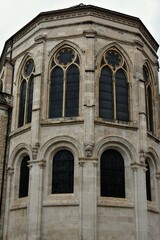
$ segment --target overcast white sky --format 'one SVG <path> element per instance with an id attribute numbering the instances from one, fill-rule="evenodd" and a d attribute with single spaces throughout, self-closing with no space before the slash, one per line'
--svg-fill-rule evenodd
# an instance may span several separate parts
<path id="1" fill-rule="evenodd" d="M 99 1 L 93 0 L 84 0 L 82 3 L 81 0 L 56 0 L 58 1 L 52 0 L 1 0 L 0 15 L 0 56 L 3 49 L 6 40 L 8 39 L 21 28 L 41 12 L 46 11 L 61 9 L 73 6 L 81 3 L 85 4 L 89 4 L 105 8 L 111 10 L 116 11 L 130 15 L 140 18 L 150 32 L 158 43 L 160 44 L 160 26 L 159 28 L 160 20 L 160 0 L 109 0 L 97 0 Z M 160 49 L 157 54 L 160 56 Z"/>

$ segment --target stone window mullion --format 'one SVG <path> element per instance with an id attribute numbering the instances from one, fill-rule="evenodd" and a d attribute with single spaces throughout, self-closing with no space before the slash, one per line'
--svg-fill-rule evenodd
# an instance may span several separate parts
<path id="1" fill-rule="evenodd" d="M 113 83 L 113 96 L 114 110 L 114 119 L 116 122 L 117 117 L 116 114 L 117 116 L 116 111 L 116 84 L 115 73 L 114 71 L 112 76 L 113 78 L 112 85 Z"/>
<path id="2" fill-rule="evenodd" d="M 66 101 L 66 89 L 67 75 L 67 70 L 64 70 L 64 78 L 63 91 L 63 102 L 62 113 L 62 117 L 65 117 L 65 113 Z"/>

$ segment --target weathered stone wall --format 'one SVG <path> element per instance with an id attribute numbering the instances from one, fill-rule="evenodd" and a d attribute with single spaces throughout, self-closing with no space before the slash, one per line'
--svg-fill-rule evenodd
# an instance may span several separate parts
<path id="1" fill-rule="evenodd" d="M 4 205 L 5 187 L 5 183 L 6 185 L 5 178 L 5 173 L 3 172 L 5 169 L 4 163 L 5 165 L 4 159 L 5 155 L 6 141 L 7 128 L 8 122 L 8 109 L 6 108 L 2 105 L 0 105 L 0 190 L 2 195 L 2 191 L 3 191 L 3 196 L 1 196 L 1 210 L 0 227 L 0 239 L 2 239 L 3 220 L 4 216 Z M 2 185 L 2 180 L 3 182 L 3 186 Z M 2 186 L 3 188 L 3 190 L 2 190 Z M 3 177 L 3 180 L 2 179 Z"/>
<path id="2" fill-rule="evenodd" d="M 2 178 L 3 168 L 4 158 L 6 143 L 6 137 L 7 127 L 8 115 L 8 111 L 7 113 L 6 109 L 1 108 L 0 111 L 0 188 L 1 186 Z"/>
<path id="3" fill-rule="evenodd" d="M 127 21 L 122 23 L 115 18 L 107 18 L 103 15 L 76 14 L 63 19 L 60 15 L 55 19 L 49 18 L 30 29 L 26 34 L 23 33 L 20 39 L 14 42 L 12 57 L 14 65 L 13 93 L 14 97 L 10 139 L 6 197 L 5 202 L 6 206 L 4 230 L 4 240 L 70 240 L 108 240 L 112 239 L 119 240 L 156 240 L 160 239 L 159 226 L 159 210 L 160 198 L 158 181 L 160 173 L 160 149 L 158 116 L 159 108 L 159 102 L 157 94 L 158 87 L 157 70 L 157 59 L 154 47 L 152 47 L 151 42 L 140 30 L 139 26 Z M 80 81 L 79 116 L 71 118 L 48 119 L 49 91 L 49 83 L 51 59 L 55 52 L 64 45 L 72 47 L 78 53 L 80 61 Z M 129 92 L 130 122 L 107 121 L 99 117 L 99 82 L 101 57 L 105 50 L 110 47 L 117 49 L 123 56 L 128 66 Z M 100 157 L 105 149 L 114 149 L 120 152 L 124 160 L 125 170 L 125 191 L 126 197 L 122 199 L 101 197 L 100 192 Z M 74 194 L 51 194 L 52 160 L 56 150 L 65 148 L 71 151 L 74 156 Z M 24 63 L 28 56 L 33 58 L 35 65 L 34 92 L 32 118 L 32 122 L 21 127 L 17 128 L 19 101 L 19 88 L 22 77 L 21 71 Z M 146 125 L 145 88 L 142 69 L 147 57 L 153 71 L 154 82 L 153 86 L 155 95 L 154 114 L 155 134 L 148 133 Z M 155 163 L 154 174 L 154 193 L 155 197 L 152 203 L 153 212 L 151 213 L 146 199 L 145 158 L 149 152 Z M 28 197 L 18 198 L 20 165 L 20 160 L 27 154 L 30 158 L 29 167 L 30 171 L 29 192 Z M 1 155 L 0 162 L 2 170 L 4 152 L 7 117 L 7 112 L 2 111 L 0 117 L 0 132 L 1 142 L 0 147 Z M 6 91 L 9 92 L 12 75 L 12 66 L 7 62 L 6 67 Z"/>

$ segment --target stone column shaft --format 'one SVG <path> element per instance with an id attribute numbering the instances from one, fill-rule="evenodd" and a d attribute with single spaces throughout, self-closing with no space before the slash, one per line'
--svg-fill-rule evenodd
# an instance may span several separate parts
<path id="1" fill-rule="evenodd" d="M 80 217 L 81 220 L 80 225 L 80 240 L 97 240 L 97 199 L 96 195 L 97 189 L 97 177 L 96 179 L 97 173 L 97 167 L 96 169 L 97 164 L 97 160 L 93 159 L 89 160 L 84 160 L 81 166 L 81 176 L 83 179 L 81 183 L 81 192 Z"/>
<path id="2" fill-rule="evenodd" d="M 44 161 L 43 160 L 41 161 L 32 161 L 29 166 L 30 168 L 30 180 L 29 193 L 30 199 L 29 197 L 28 212 L 28 236 L 27 240 L 40 240 L 41 238 L 41 232 L 42 214 L 42 210 L 43 206 L 42 206 L 43 186 L 43 169 L 45 165 Z"/>
<path id="3" fill-rule="evenodd" d="M 84 143 L 94 143 L 94 121 L 95 101 L 95 95 L 94 91 L 95 87 L 95 42 L 96 32 L 92 30 L 89 30 L 84 32 L 86 44 L 84 45 L 86 46 L 85 51 L 85 92 L 84 111 Z"/>
<path id="4" fill-rule="evenodd" d="M 45 36 L 40 36 L 35 39 L 35 41 L 37 44 L 36 48 L 35 50 L 37 54 L 36 59 L 37 62 L 35 63 L 36 65 L 34 81 L 34 94 L 33 98 L 32 117 L 32 123 L 31 127 L 32 139 L 32 144 L 33 146 L 38 143 L 39 143 L 40 139 L 40 124 L 41 106 L 41 100 L 42 92 L 41 90 L 42 82 L 44 67 L 44 60 L 45 44 L 46 46 L 45 40 Z"/>
<path id="5" fill-rule="evenodd" d="M 9 222 L 10 206 L 11 196 L 11 190 L 12 180 L 12 176 L 14 172 L 14 169 L 13 168 L 9 168 L 8 170 L 7 183 L 6 195 L 5 210 L 4 223 L 3 236 L 3 240 L 8 240 L 8 235 L 7 237 Z"/>
<path id="6" fill-rule="evenodd" d="M 147 240 L 148 232 L 148 220 L 147 207 L 146 188 L 145 177 L 146 171 L 145 164 L 141 163 L 142 164 L 137 163 L 133 163 L 132 166 L 134 173 L 134 199 L 135 217 L 135 224 L 136 240 Z"/>

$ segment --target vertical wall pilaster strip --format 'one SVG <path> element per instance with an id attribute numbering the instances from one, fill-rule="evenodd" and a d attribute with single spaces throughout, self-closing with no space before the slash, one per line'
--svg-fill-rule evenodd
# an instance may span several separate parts
<path id="1" fill-rule="evenodd" d="M 8 168 L 8 172 L 6 173 L 8 173 L 7 182 L 6 197 L 7 195 L 6 199 L 5 208 L 4 225 L 3 234 L 3 238 L 4 240 L 8 240 L 8 235 L 7 237 L 8 232 L 9 222 L 10 206 L 11 194 L 11 188 L 12 178 L 14 171 L 14 169 L 12 168 Z"/>
<path id="2" fill-rule="evenodd" d="M 43 205 L 42 207 L 43 189 L 43 174 L 45 163 L 45 161 L 41 160 L 39 161 L 31 161 L 29 166 L 30 168 L 30 178 L 29 197 L 30 195 L 28 206 L 28 236 L 27 240 L 39 240 L 41 239 L 42 223 L 42 211 Z"/>

